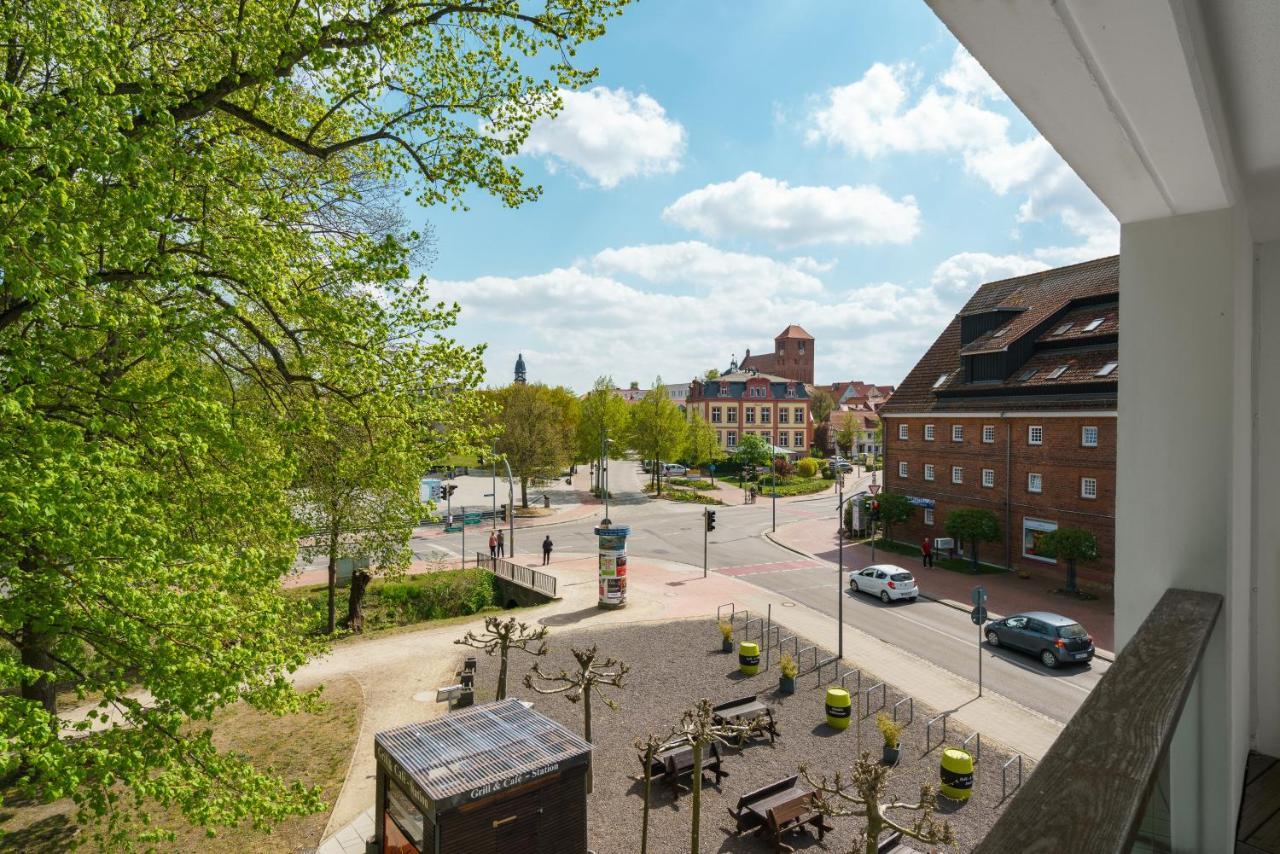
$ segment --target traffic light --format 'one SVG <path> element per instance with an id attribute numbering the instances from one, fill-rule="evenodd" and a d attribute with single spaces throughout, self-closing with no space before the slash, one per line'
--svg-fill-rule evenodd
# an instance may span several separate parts
<path id="1" fill-rule="evenodd" d="M 457 484 L 447 484 L 443 486 L 443 495 L 445 499 L 449 499 L 456 490 L 457 488 Z"/>
<path id="2" fill-rule="evenodd" d="M 708 532 L 715 530 L 716 512 L 709 510 L 704 510 L 705 526 L 705 530 Z"/>
<path id="3" fill-rule="evenodd" d="M 872 521 L 878 521 L 880 516 L 880 506 L 878 500 L 873 500 L 871 503 L 871 510 L 870 514 Z"/>

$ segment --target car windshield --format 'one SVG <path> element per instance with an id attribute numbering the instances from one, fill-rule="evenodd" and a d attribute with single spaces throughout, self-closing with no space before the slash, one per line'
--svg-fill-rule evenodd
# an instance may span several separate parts
<path id="1" fill-rule="evenodd" d="M 906 572 L 900 572 L 892 574 L 891 579 L 896 582 L 906 582 L 912 580 L 911 574 Z"/>
<path id="2" fill-rule="evenodd" d="M 1071 625 L 1059 627 L 1058 632 L 1059 636 L 1068 639 L 1076 639 L 1089 637 L 1086 631 L 1080 624 L 1073 624 Z"/>

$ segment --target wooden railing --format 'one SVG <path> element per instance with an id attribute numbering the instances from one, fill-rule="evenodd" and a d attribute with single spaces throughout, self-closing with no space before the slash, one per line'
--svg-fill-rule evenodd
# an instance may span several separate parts
<path id="1" fill-rule="evenodd" d="M 1223 602 L 1221 595 L 1170 588 L 1163 596 L 1046 754 L 977 848 L 975 854 L 1077 851 L 1104 854 L 1128 851 L 1137 834 L 1151 789 L 1177 725 Z"/>
<path id="2" fill-rule="evenodd" d="M 493 557 L 482 552 L 476 552 L 476 566 L 487 569 L 497 576 L 552 598 L 556 598 L 557 580 L 555 576 L 501 558 Z"/>

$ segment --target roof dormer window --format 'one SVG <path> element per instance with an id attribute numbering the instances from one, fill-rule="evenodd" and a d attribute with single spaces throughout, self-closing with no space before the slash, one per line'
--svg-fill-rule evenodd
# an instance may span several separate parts
<path id="1" fill-rule="evenodd" d="M 730 396 L 730 388 L 728 383 L 722 382 L 718 384 L 719 396 L 724 397 Z"/>
<path id="2" fill-rule="evenodd" d="M 1096 318 L 1092 320 L 1085 326 L 1083 331 L 1088 332 L 1093 331 L 1099 328 L 1105 320 L 1105 318 Z"/>
<path id="3" fill-rule="evenodd" d="M 1033 378 L 1037 374 L 1037 369 L 1032 368 L 1025 371 L 1020 375 L 1019 380 L 1025 382 Z"/>
<path id="4" fill-rule="evenodd" d="M 1066 322 L 1057 328 L 1053 333 L 1053 335 L 1059 336 L 1064 334 L 1071 330 L 1074 322 Z"/>
<path id="5" fill-rule="evenodd" d="M 786 391 L 786 397 L 791 398 L 796 397 L 796 389 L 794 384 L 788 384 Z"/>
<path id="6" fill-rule="evenodd" d="M 933 388 L 936 389 L 940 387 L 946 383 L 950 375 L 947 373 L 942 373 L 938 378 L 933 385 Z"/>
<path id="7" fill-rule="evenodd" d="M 1008 326 L 1002 327 L 993 333 L 993 338 L 999 338 L 1004 336 L 1008 330 Z"/>
<path id="8" fill-rule="evenodd" d="M 1105 364 L 1096 372 L 1095 376 L 1102 377 L 1106 377 L 1113 373 L 1118 366 L 1118 361 L 1110 361 Z"/>
<path id="9" fill-rule="evenodd" d="M 1053 369 L 1049 374 L 1047 378 L 1052 380 L 1057 379 L 1063 375 L 1068 369 L 1070 365 L 1060 365 Z"/>

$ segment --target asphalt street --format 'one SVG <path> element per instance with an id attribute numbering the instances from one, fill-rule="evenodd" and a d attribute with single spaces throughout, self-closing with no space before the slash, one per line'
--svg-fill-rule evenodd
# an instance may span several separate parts
<path id="1" fill-rule="evenodd" d="M 708 566 L 711 571 L 725 571 L 777 594 L 780 609 L 797 602 L 835 617 L 843 606 L 843 622 L 962 677 L 976 681 L 979 655 L 978 632 L 966 612 L 926 599 L 885 604 L 869 596 L 849 593 L 831 563 L 807 560 L 763 536 L 771 529 L 775 511 L 766 495 L 754 505 L 716 508 L 718 526 L 708 537 Z M 612 521 L 632 526 L 628 551 L 637 556 L 701 565 L 703 557 L 703 506 L 644 500 L 637 489 L 643 475 L 637 463 L 618 460 L 611 464 L 611 486 L 618 500 L 610 505 Z M 982 645 L 983 689 L 995 691 L 1053 719 L 1067 721 L 1106 671 L 1108 663 L 1096 658 L 1092 664 L 1049 670 L 1033 658 L 1005 650 L 994 650 Z M 592 552 L 597 546 L 592 530 L 597 521 L 592 519 L 515 531 L 518 551 L 531 553 L 546 534 L 551 535 L 558 552 Z M 828 516 L 835 525 L 835 497 L 777 503 L 777 525 Z M 426 558 L 433 552 L 457 555 L 463 553 L 460 534 L 414 539 L 413 548 Z M 468 556 L 485 548 L 483 525 L 468 530 Z"/>

